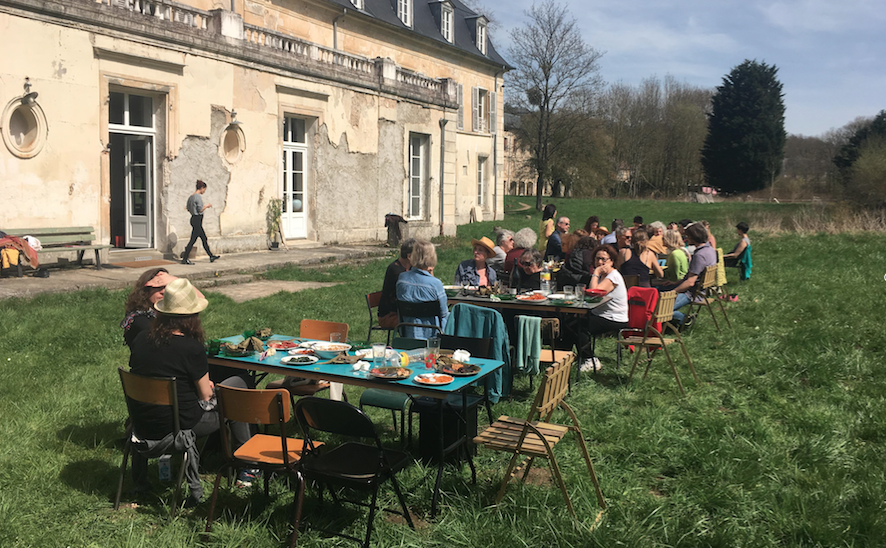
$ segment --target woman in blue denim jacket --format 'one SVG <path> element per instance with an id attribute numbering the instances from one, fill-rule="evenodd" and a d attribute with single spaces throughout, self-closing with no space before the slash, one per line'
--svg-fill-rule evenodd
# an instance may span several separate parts
<path id="1" fill-rule="evenodd" d="M 486 260 L 495 255 L 493 242 L 488 237 L 484 237 L 479 240 L 475 239 L 472 240 L 473 250 L 473 258 L 460 263 L 457 268 L 454 279 L 454 285 L 464 286 L 464 285 L 477 287 L 484 286 L 493 286 L 496 282 L 497 278 L 495 270 L 491 268 L 487 268 Z"/>
<path id="2" fill-rule="evenodd" d="M 440 308 L 440 330 L 444 329 L 449 313 L 446 295 L 441 281 L 433 276 L 433 270 L 437 263 L 437 257 L 433 244 L 427 241 L 417 240 L 409 257 L 411 269 L 401 274 L 396 284 L 398 301 L 418 303 L 438 300 Z M 406 326 L 403 336 L 410 338 L 427 339 L 436 337 L 438 332 L 434 329 Z M 433 325 L 437 324 L 436 317 L 419 318 L 406 316 L 400 318 L 400 322 Z"/>

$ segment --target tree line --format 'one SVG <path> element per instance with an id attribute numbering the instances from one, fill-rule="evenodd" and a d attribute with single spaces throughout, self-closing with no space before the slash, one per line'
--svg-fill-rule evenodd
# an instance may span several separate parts
<path id="1" fill-rule="evenodd" d="M 621 83 L 605 85 L 600 76 L 600 61 L 604 54 L 585 43 L 580 30 L 566 8 L 551 0 L 544 0 L 527 11 L 528 24 L 514 32 L 509 54 L 515 69 L 508 77 L 509 95 L 504 110 L 520 122 L 511 128 L 520 146 L 529 152 L 530 166 L 536 172 L 537 207 L 541 209 L 545 187 L 550 184 L 554 195 L 632 197 L 678 196 L 700 186 L 713 186 L 729 193 L 748 193 L 765 189 L 808 196 L 816 194 L 877 204 L 886 204 L 886 110 L 872 118 L 860 118 L 818 137 L 787 135 L 784 129 L 784 98 L 776 66 L 748 59 L 731 70 L 715 90 L 680 82 L 671 76 L 646 78 L 637 87 Z"/>

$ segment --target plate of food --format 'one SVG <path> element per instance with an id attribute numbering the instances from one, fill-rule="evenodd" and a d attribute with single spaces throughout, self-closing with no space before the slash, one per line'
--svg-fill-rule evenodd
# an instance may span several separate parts
<path id="1" fill-rule="evenodd" d="M 316 363 L 318 360 L 318 358 L 314 356 L 304 355 L 296 355 L 292 356 L 287 356 L 281 359 L 281 363 L 286 365 L 297 366 L 310 365 Z"/>
<path id="2" fill-rule="evenodd" d="M 451 359 L 451 358 L 442 357 L 437 360 L 437 372 L 453 376 L 472 376 L 478 374 L 482 368 L 478 365 L 468 364 Z"/>
<path id="3" fill-rule="evenodd" d="M 413 380 L 419 384 L 433 386 L 439 386 L 448 384 L 454 382 L 454 377 L 448 374 L 434 373 L 424 373 L 415 376 Z"/>
<path id="4" fill-rule="evenodd" d="M 519 295 L 515 298 L 518 300 L 528 302 L 541 302 L 546 300 L 547 298 L 546 296 L 540 293 L 531 293 L 529 294 Z"/>
<path id="5" fill-rule="evenodd" d="M 246 347 L 242 347 L 232 343 L 223 343 L 220 345 L 220 349 L 223 354 L 229 357 L 245 357 L 251 355 L 254 351 L 251 349 Z"/>
<path id="6" fill-rule="evenodd" d="M 574 306 L 576 303 L 576 301 L 572 299 L 550 299 L 549 295 L 550 304 L 556 306 Z"/>
<path id="7" fill-rule="evenodd" d="M 293 355 L 313 355 L 313 351 L 311 349 L 307 348 L 302 348 L 298 347 L 293 349 L 288 350 L 288 354 Z"/>
<path id="8" fill-rule="evenodd" d="M 409 378 L 412 372 L 408 369 L 400 367 L 383 367 L 379 368 L 372 368 L 369 372 L 372 377 L 383 380 L 401 380 Z"/>
<path id="9" fill-rule="evenodd" d="M 562 300 L 566 298 L 565 294 L 559 293 L 552 293 L 546 297 L 550 300 Z"/>
<path id="10" fill-rule="evenodd" d="M 296 348 L 300 345 L 292 340 L 271 340 L 266 343 L 268 348 L 273 348 L 276 350 L 288 350 Z"/>

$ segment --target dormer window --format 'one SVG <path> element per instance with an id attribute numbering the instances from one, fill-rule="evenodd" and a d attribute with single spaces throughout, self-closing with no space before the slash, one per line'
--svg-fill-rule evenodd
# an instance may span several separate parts
<path id="1" fill-rule="evenodd" d="M 485 18 L 481 17 L 477 19 L 476 36 L 476 45 L 479 50 L 483 55 L 487 55 L 487 24 Z"/>
<path id="2" fill-rule="evenodd" d="M 365 8 L 364 4 L 364 0 L 351 0 L 352 5 L 357 9 L 360 10 L 364 10 Z"/>
<path id="3" fill-rule="evenodd" d="M 470 21 L 473 20 L 474 41 L 475 45 L 482 55 L 487 55 L 487 37 L 488 19 L 482 15 L 474 15 L 466 18 L 470 25 Z"/>
<path id="4" fill-rule="evenodd" d="M 412 0 L 396 0 L 397 4 L 397 15 L 400 20 L 407 26 L 412 28 Z"/>
<path id="5" fill-rule="evenodd" d="M 441 33 L 446 40 L 451 43 L 454 42 L 454 35 L 453 22 L 454 12 L 450 3 L 444 3 L 441 7 Z"/>

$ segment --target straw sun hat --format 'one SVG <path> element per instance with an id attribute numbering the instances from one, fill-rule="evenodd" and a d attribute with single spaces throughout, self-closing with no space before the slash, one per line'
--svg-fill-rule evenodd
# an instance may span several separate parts
<path id="1" fill-rule="evenodd" d="M 484 236 L 480 240 L 472 239 L 472 247 L 478 245 L 486 249 L 489 257 L 495 257 L 494 244 L 490 238 Z"/>
<path id="2" fill-rule="evenodd" d="M 202 295 L 187 279 L 181 278 L 177 278 L 169 283 L 165 288 L 164 297 L 159 301 L 155 305 L 156 310 L 164 314 L 171 315 L 190 315 L 199 313 L 208 306 L 208 302 Z"/>

